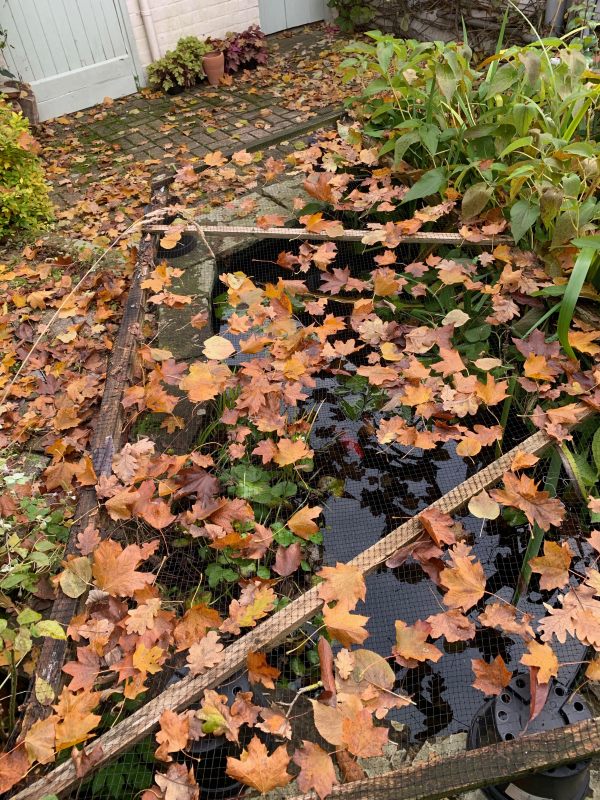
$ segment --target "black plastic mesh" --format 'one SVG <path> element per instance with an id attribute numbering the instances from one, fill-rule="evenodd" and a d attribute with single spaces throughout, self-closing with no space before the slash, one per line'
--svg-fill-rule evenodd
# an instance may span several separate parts
<path id="1" fill-rule="evenodd" d="M 494 447 L 485 447 L 480 456 L 467 460 L 456 455 L 453 442 L 425 452 L 395 445 L 382 447 L 375 437 L 376 410 L 349 419 L 339 400 L 353 400 L 340 394 L 334 377 L 323 375 L 303 408 L 317 411 L 310 442 L 315 451 L 315 469 L 308 482 L 332 489 L 318 500 L 324 507 L 324 546 L 312 555 L 317 566 L 350 560 L 499 456 Z M 383 772 L 408 764 L 416 756 L 426 763 L 440 753 L 427 744 L 453 734 L 467 733 L 486 701 L 483 694 L 472 687 L 471 659 L 502 657 L 510 670 L 518 670 L 524 647 L 520 639 L 485 627 L 471 642 L 436 643 L 444 652 L 442 659 L 409 670 L 391 662 L 397 675 L 394 690 L 413 696 L 414 705 L 392 711 L 386 719 L 392 744 L 376 770 Z M 399 618 L 410 624 L 444 610 L 441 592 L 415 561 L 393 570 L 383 565 L 367 577 L 367 600 L 355 610 L 369 617 L 366 647 L 389 659 L 394 640 L 394 621 Z M 244 673 L 234 674 L 220 690 L 232 700 L 237 692 L 254 690 L 254 702 L 260 705 L 278 704 L 283 714 L 295 698 L 290 719 L 294 744 L 304 739 L 323 743 L 314 726 L 309 698 L 318 696 L 318 690 L 297 696 L 298 691 L 318 681 L 317 628 L 308 621 L 269 654 L 269 662 L 282 671 L 275 691 L 251 688 Z M 529 526 L 510 526 L 501 518 L 485 522 L 463 511 L 454 515 L 463 525 L 495 597 L 511 602 L 529 537 Z M 164 773 L 165 765 L 154 763 L 155 740 L 148 736 L 132 750 L 82 783 L 70 797 L 107 799 L 135 797 L 151 785 L 154 769 Z M 226 800 L 246 791 L 224 774 L 227 755 L 237 756 L 252 734 L 244 728 L 238 745 L 222 739 L 203 740 L 175 758 L 195 768 L 201 798 Z M 202 591 L 203 567 L 196 542 L 176 548 L 167 540 L 156 558 L 161 562 L 159 582 L 176 604 Z M 220 262 L 216 273 L 242 271 L 260 282 L 292 277 L 274 264 L 281 250 L 296 251 L 300 244 L 265 240 Z M 560 534 L 577 554 L 573 566 L 576 571 L 591 556 L 582 539 L 583 504 L 563 469 L 557 493 L 569 509 Z M 586 658 L 585 647 L 569 637 L 564 645 L 552 644 L 562 665 L 560 679 L 569 691 L 579 685 L 580 662 Z M 545 614 L 544 604 L 552 604 L 557 594 L 541 591 L 535 573 L 517 608 L 537 619 Z M 409 796 L 407 787 L 389 780 L 357 788 L 357 797 Z M 354 275 L 369 267 L 370 257 L 354 246 L 340 246 L 337 266 L 352 266 Z M 503 452 L 523 441 L 534 429 L 515 414 L 507 422 Z M 164 670 L 153 686 L 152 695 L 183 677 L 176 662 Z M 292 593 L 308 588 L 307 580 L 282 584 Z M 548 464 L 547 457 L 538 463 L 536 479 L 544 481 Z M 449 749 L 465 750 L 466 738 L 447 740 Z M 318 286 L 319 273 L 310 271 L 304 278 L 313 290 Z M 260 733 L 270 750 L 283 740 Z M 471 613 L 474 618 L 493 597 L 487 595 Z M 415 248 L 407 248 L 404 257 L 408 263 L 416 256 Z M 477 419 L 485 424 L 498 423 L 490 414 Z M 425 785 L 415 788 L 414 797 L 425 796 Z M 221 287 L 214 287 L 217 309 Z M 252 356 L 235 356 L 234 363 Z M 334 313 L 345 313 L 342 305 Z M 490 741 L 496 732 L 487 731 Z"/>

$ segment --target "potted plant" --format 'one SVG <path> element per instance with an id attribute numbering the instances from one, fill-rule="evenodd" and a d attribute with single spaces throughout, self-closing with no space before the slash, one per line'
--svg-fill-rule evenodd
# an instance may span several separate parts
<path id="1" fill-rule="evenodd" d="M 210 85 L 218 85 L 225 72 L 225 59 L 223 51 L 215 47 L 215 43 L 213 43 L 213 48 L 203 56 L 203 68 Z"/>
<path id="2" fill-rule="evenodd" d="M 160 89 L 169 94 L 176 94 L 192 87 L 204 77 L 203 58 L 209 47 L 207 43 L 194 36 L 180 38 L 174 51 L 169 51 L 162 57 L 148 66 L 148 79 L 150 87 Z"/>
<path id="3" fill-rule="evenodd" d="M 225 71 L 230 74 L 243 69 L 247 69 L 266 64 L 268 59 L 268 53 L 265 33 L 261 31 L 258 25 L 253 25 L 239 33 L 228 33 L 224 44 L 225 66 Z"/>

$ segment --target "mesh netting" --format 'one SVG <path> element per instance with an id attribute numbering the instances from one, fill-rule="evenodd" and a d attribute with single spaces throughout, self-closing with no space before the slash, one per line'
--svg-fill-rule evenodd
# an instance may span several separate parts
<path id="1" fill-rule="evenodd" d="M 127 718 L 127 725 L 113 730 L 105 746 L 118 753 L 130 736 L 146 729 L 148 718 L 158 719 L 164 709 L 196 708 L 205 688 L 214 688 L 232 704 L 240 697 L 285 718 L 285 738 L 269 729 L 266 718 L 261 730 L 242 725 L 234 742 L 224 735 L 203 737 L 172 758 L 194 772 L 202 799 L 222 800 L 251 792 L 225 773 L 228 757 L 237 758 L 255 734 L 265 743 L 269 752 L 289 739 L 298 747 L 304 739 L 334 751 L 315 728 L 311 702 L 322 693 L 317 645 L 320 631 L 319 600 L 309 576 L 325 565 L 351 561 L 368 574 L 366 601 L 356 611 L 368 617 L 366 647 L 389 661 L 395 674 L 392 692 L 410 696 L 413 703 L 394 709 L 376 725 L 387 728 L 389 741 L 378 758 L 358 758 L 353 779 L 371 777 L 372 781 L 343 787 L 348 797 L 413 797 L 444 796 L 445 787 L 472 787 L 518 771 L 520 753 L 511 751 L 510 757 L 486 769 L 465 762 L 465 752 L 483 745 L 513 740 L 526 724 L 529 705 L 529 677 L 519 662 L 525 648 L 521 639 L 490 628 L 479 630 L 472 641 L 437 642 L 442 657 L 410 668 L 390 660 L 396 619 L 411 624 L 443 611 L 442 594 L 425 569 L 413 558 L 392 569 L 383 563 L 401 546 L 414 541 L 420 529 L 414 515 L 444 497 L 444 508 L 460 521 L 487 578 L 487 594 L 469 614 L 473 619 L 493 600 L 515 602 L 520 613 L 539 619 L 556 600 L 558 592 L 542 591 L 535 573 L 517 601 L 514 596 L 530 534 L 530 526 L 501 517 L 487 522 L 466 512 L 467 499 L 498 480 L 509 461 L 498 470 L 497 457 L 529 439 L 534 429 L 516 409 L 509 415 L 501 448 L 487 447 L 473 459 L 457 456 L 455 443 L 448 442 L 430 451 L 378 443 L 375 433 L 381 405 L 328 374 L 322 375 L 297 412 L 312 415 L 310 443 L 315 452 L 314 468 L 302 499 L 310 498 L 315 486 L 324 512 L 323 543 L 305 550 L 306 570 L 280 581 L 276 593 L 292 601 L 244 637 L 222 636 L 227 648 L 225 662 L 200 677 L 188 677 L 184 657 L 172 659 L 152 684 L 148 705 L 127 703 L 114 715 L 107 713 L 106 728 Z M 102 800 L 136 797 L 153 785 L 155 773 L 165 773 L 166 765 L 155 761 L 155 737 L 145 735 L 132 748 L 88 778 L 83 778 L 69 797 Z M 198 542 L 164 540 L 150 567 L 158 568 L 158 583 L 173 609 L 203 594 L 206 578 L 205 552 Z M 552 643 L 562 668 L 551 699 L 554 715 L 541 714 L 527 727 L 527 734 L 586 719 L 591 714 L 576 691 L 582 685 L 581 662 L 587 658 L 584 646 L 569 636 L 564 644 Z M 276 264 L 280 251 L 297 252 L 300 242 L 263 241 L 248 248 L 231 252 L 217 263 L 217 273 L 242 271 L 260 284 L 291 276 Z M 572 570 L 580 573 L 593 557 L 584 539 L 584 506 L 570 475 L 562 468 L 556 490 L 568 509 L 560 534 L 574 552 Z M 499 655 L 515 675 L 508 689 L 494 702 L 473 687 L 472 659 L 491 661 Z M 551 761 L 576 761 L 567 774 L 577 777 L 585 771 L 577 760 L 591 739 L 577 736 L 568 744 L 528 746 L 529 766 Z M 266 651 L 268 663 L 281 672 L 273 689 L 249 682 L 245 665 L 248 652 Z M 335 266 L 349 266 L 355 276 L 371 266 L 371 255 L 358 245 L 340 245 Z M 114 535 L 137 542 L 150 533 L 122 525 Z M 301 794 L 294 781 L 286 789 L 270 791 L 271 798 Z M 545 481 L 549 464 L 547 455 L 536 466 L 535 480 Z M 316 292 L 320 274 L 314 268 L 302 277 Z M 222 307 L 221 286 L 215 285 L 213 300 L 217 315 Z M 481 425 L 498 424 L 490 411 L 477 415 Z M 217 316 L 213 328 L 238 343 Z M 408 264 L 418 254 L 412 247 L 397 255 Z M 435 770 L 438 757 L 451 756 L 442 774 Z M 348 765 L 335 763 L 341 781 Z M 346 314 L 343 303 L 334 304 L 333 313 Z M 391 777 L 377 777 L 384 773 L 410 768 Z M 231 365 L 253 357 L 237 354 Z M 350 357 L 355 366 L 361 363 L 361 354 Z"/>

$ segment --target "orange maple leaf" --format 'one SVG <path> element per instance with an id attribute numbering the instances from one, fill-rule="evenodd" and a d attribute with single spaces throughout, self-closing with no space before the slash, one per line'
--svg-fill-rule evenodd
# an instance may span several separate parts
<path id="1" fill-rule="evenodd" d="M 413 625 L 407 625 L 403 620 L 397 620 L 395 624 L 396 642 L 392 652 L 398 663 L 409 668 L 417 667 L 420 662 L 429 661 L 437 662 L 442 656 L 442 652 L 434 645 L 426 641 L 431 632 L 431 625 L 418 619 Z"/>
<path id="2" fill-rule="evenodd" d="M 305 505 L 291 516 L 287 523 L 287 527 L 295 534 L 303 539 L 307 539 L 319 530 L 319 526 L 313 520 L 322 513 L 322 507 L 318 506 L 310 507 Z"/>
<path id="3" fill-rule="evenodd" d="M 131 597 L 137 591 L 154 582 L 156 577 L 151 573 L 136 571 L 136 567 L 156 550 L 158 544 L 156 540 L 141 547 L 137 545 L 129 545 L 123 549 L 118 542 L 109 539 L 101 542 L 94 552 L 92 572 L 96 586 L 100 589 L 114 596 Z"/>
<path id="4" fill-rule="evenodd" d="M 242 783 L 255 789 L 264 794 L 277 787 L 284 787 L 292 780 L 292 776 L 286 771 L 290 761 L 285 745 L 281 745 L 270 756 L 266 747 L 258 737 L 254 736 L 242 753 L 239 759 L 228 756 L 226 774 Z"/>
<path id="5" fill-rule="evenodd" d="M 543 590 L 550 590 L 564 588 L 569 582 L 569 570 L 573 554 L 567 542 L 558 543 L 548 540 L 544 541 L 544 555 L 530 559 L 530 566 L 533 571 L 541 574 L 540 587 Z"/>
<path id="6" fill-rule="evenodd" d="M 355 608 L 358 600 L 366 600 L 366 585 L 363 575 L 357 567 L 351 565 L 338 562 L 335 567 L 326 566 L 316 575 L 324 580 L 318 588 L 320 598 L 326 603 L 334 601 L 344 601 L 349 609 Z"/>
<path id="7" fill-rule="evenodd" d="M 345 647 L 349 647 L 352 643 L 362 644 L 369 634 L 363 627 L 368 622 L 369 618 L 361 615 L 350 613 L 350 609 L 347 601 L 339 601 L 334 608 L 325 605 L 323 612 L 324 623 L 330 635 L 341 643 Z"/>
<path id="8" fill-rule="evenodd" d="M 471 662 L 473 671 L 476 677 L 472 686 L 487 695 L 498 695 L 509 684 L 512 677 L 512 672 L 508 670 L 501 656 L 498 655 L 490 664 L 482 659 L 472 659 Z"/>
<path id="9" fill-rule="evenodd" d="M 451 556 L 452 566 L 444 568 L 440 575 L 440 583 L 447 591 L 443 599 L 447 607 L 460 609 L 466 612 L 483 597 L 485 590 L 485 575 L 481 565 L 471 554 L 471 548 L 460 543 L 451 548 Z"/>
<path id="10" fill-rule="evenodd" d="M 540 491 L 536 482 L 527 475 L 516 476 L 511 471 L 503 474 L 504 489 L 491 490 L 490 495 L 499 503 L 517 508 L 524 512 L 531 525 L 537 524 L 544 532 L 548 531 L 551 525 L 558 526 L 563 520 L 565 513 L 565 507 L 559 499 L 551 497 L 548 491 Z"/>

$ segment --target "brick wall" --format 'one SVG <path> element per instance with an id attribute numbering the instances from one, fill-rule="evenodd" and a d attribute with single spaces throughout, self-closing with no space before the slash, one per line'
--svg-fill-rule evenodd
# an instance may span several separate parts
<path id="1" fill-rule="evenodd" d="M 201 38 L 212 36 L 220 37 L 229 31 L 240 31 L 255 23 L 259 23 L 259 15 L 258 0 L 148 0 L 152 12 L 154 24 L 162 56 L 168 49 L 173 49 L 180 37 L 190 35 L 195 35 Z M 134 0 L 126 0 L 139 57 L 142 65 L 146 66 L 152 59 L 148 48 L 141 17 L 138 11 L 138 3 Z"/>

